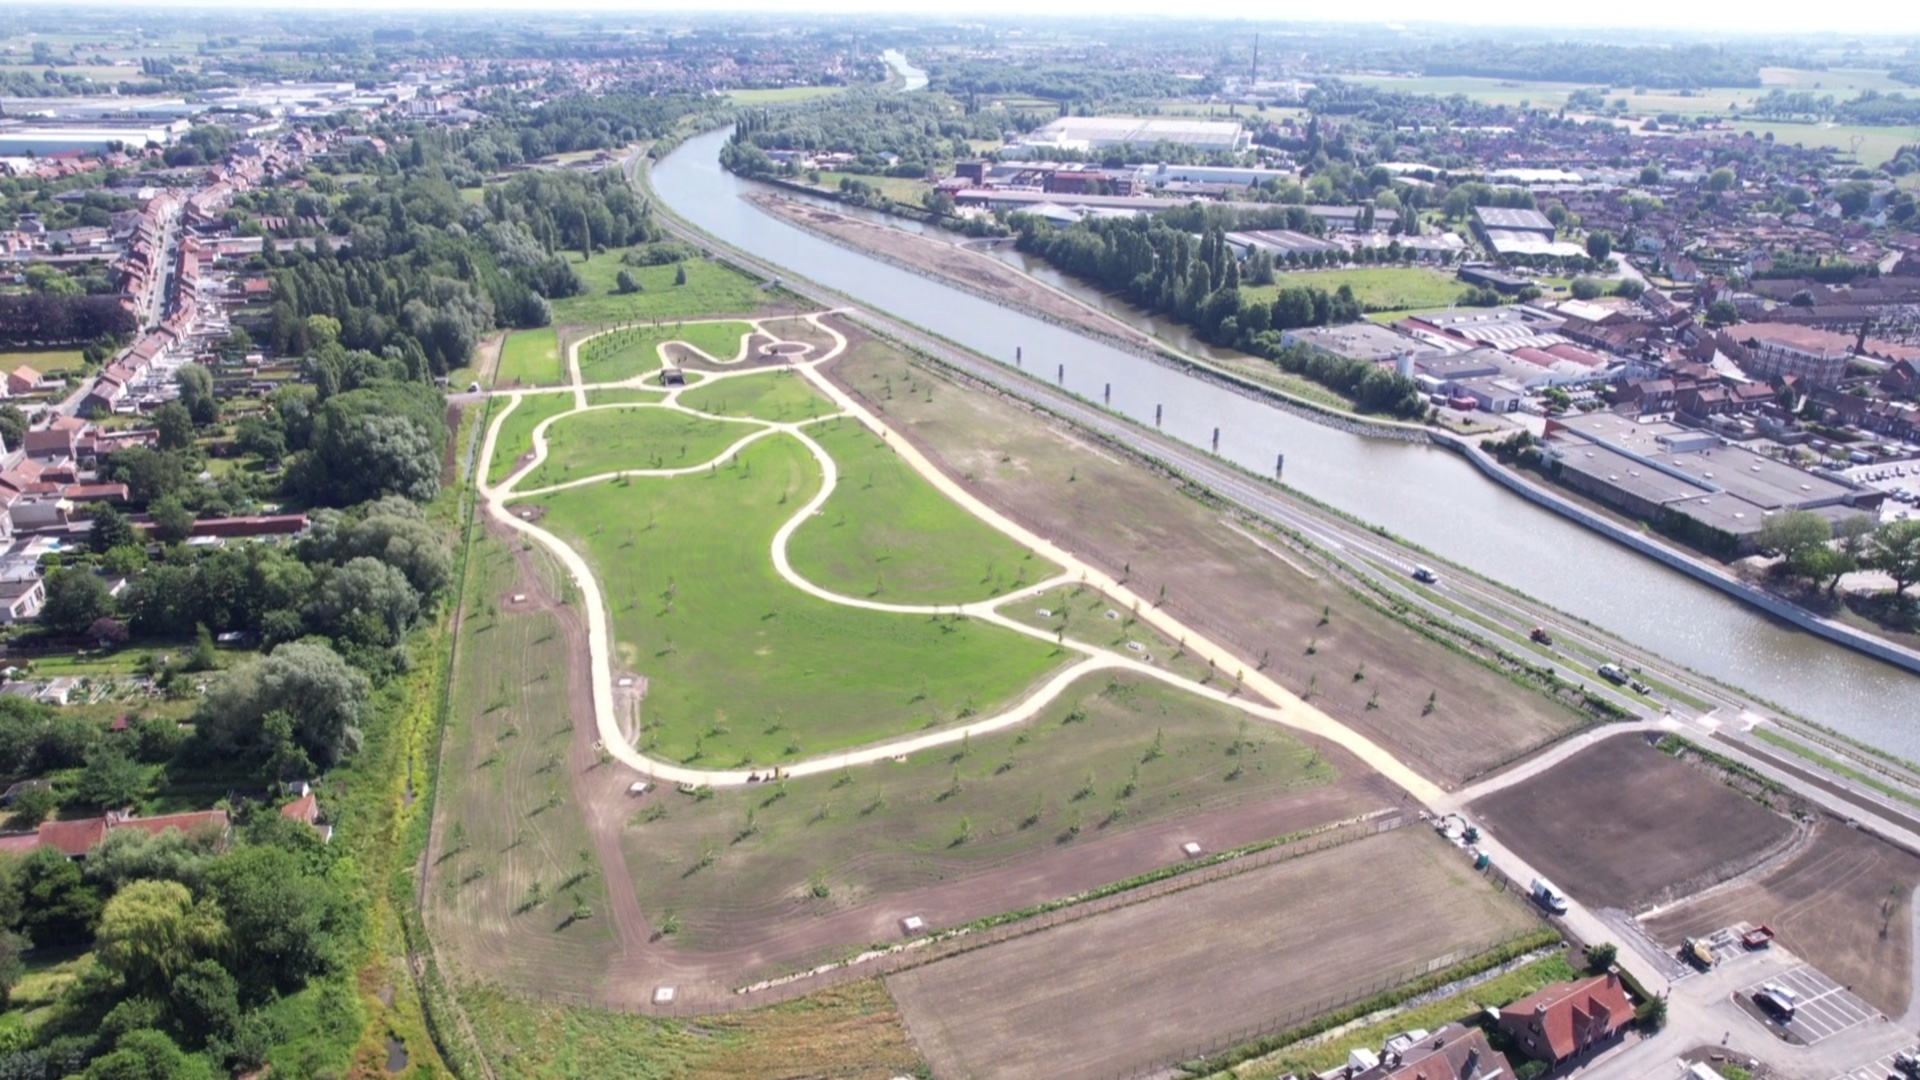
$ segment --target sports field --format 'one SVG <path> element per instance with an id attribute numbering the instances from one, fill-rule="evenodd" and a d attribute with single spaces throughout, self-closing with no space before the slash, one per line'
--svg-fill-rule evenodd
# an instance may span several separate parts
<path id="1" fill-rule="evenodd" d="M 542 499 L 546 525 L 585 554 L 610 598 L 621 663 L 649 677 L 643 749 L 671 760 L 717 768 L 776 764 L 994 712 L 1066 659 L 1047 644 L 969 618 L 877 613 L 836 604 L 799 592 L 779 577 L 769 556 L 774 533 L 820 486 L 819 466 L 797 439 L 779 435 L 761 439 L 710 472 L 674 479 L 642 478 L 562 491 Z"/>
<path id="2" fill-rule="evenodd" d="M 566 369 L 555 330 L 551 327 L 538 329 L 515 331 L 508 334 L 502 350 L 495 382 L 500 387 L 554 386 L 566 382 Z"/>
<path id="3" fill-rule="evenodd" d="M 1370 988 L 1411 978 L 1436 959 L 1485 949 L 1539 925 L 1515 897 L 1496 891 L 1459 853 L 1416 826 L 1357 841 L 912 969 L 886 980 L 936 1075 L 1103 1080 L 1175 1061 L 1261 1021 L 1339 1003 Z"/>

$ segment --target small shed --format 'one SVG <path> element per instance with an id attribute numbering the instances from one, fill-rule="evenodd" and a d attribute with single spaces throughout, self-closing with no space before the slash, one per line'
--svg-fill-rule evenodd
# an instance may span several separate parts
<path id="1" fill-rule="evenodd" d="M 677 367 L 666 367 L 661 371 L 660 380 L 662 386 L 687 386 L 684 370 Z"/>

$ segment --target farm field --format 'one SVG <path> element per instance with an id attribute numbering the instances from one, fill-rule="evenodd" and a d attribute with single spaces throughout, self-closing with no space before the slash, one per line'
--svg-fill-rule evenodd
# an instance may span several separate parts
<path id="1" fill-rule="evenodd" d="M 1242 295 L 1249 301 L 1262 300 L 1270 303 L 1282 288 L 1312 286 L 1332 294 L 1342 285 L 1350 285 L 1363 310 L 1370 312 L 1415 309 L 1443 308 L 1453 303 L 1466 286 L 1448 272 L 1418 267 L 1355 267 L 1322 271 L 1278 273 L 1274 286 L 1242 287 Z"/>
<path id="2" fill-rule="evenodd" d="M 1316 707 L 1371 737 L 1442 784 L 1455 784 L 1584 725 L 1582 715 L 1432 642 L 1359 599 L 1276 537 L 1251 533 L 1163 478 L 999 398 L 965 391 L 907 363 L 896 351 L 870 340 L 857 345 L 826 370 L 919 445 L 941 467 L 993 504 L 1044 535 L 1063 538 L 1075 552 L 1130 580 L 1132 590 L 1153 597 L 1165 588 L 1165 601 L 1176 614 L 1233 642 L 1251 670 L 1265 657 L 1267 673 L 1298 693 L 1311 693 Z M 885 391 L 930 381 L 935 389 L 930 403 L 922 393 Z"/>
<path id="3" fill-rule="evenodd" d="M 946 959 L 888 977 L 889 987 L 936 1075 L 1099 1080 L 1178 1059 L 1266 1019 L 1283 1017 L 1406 979 L 1442 955 L 1483 950 L 1539 925 L 1516 898 L 1496 891 L 1459 853 L 1416 826 L 1352 842 Z M 1393 866 L 1395 888 L 1381 888 L 1380 867 Z"/>
<path id="4" fill-rule="evenodd" d="M 660 347 L 663 343 L 685 341 L 716 359 L 731 361 L 740 356 L 743 338 L 753 329 L 746 322 L 677 322 L 655 326 L 643 325 L 622 328 L 609 335 L 584 342 L 580 352 L 582 376 L 588 383 L 622 381 L 662 367 Z M 673 348 L 675 361 L 686 358 L 685 349 Z"/>
<path id="5" fill-rule="evenodd" d="M 492 459 L 487 465 L 489 481 L 497 483 L 509 475 L 522 460 L 532 457 L 531 434 L 542 420 L 571 410 L 574 406 L 574 395 L 569 392 L 526 394 L 502 424 Z M 506 408 L 505 401 L 495 401 L 495 410 Z"/>
<path id="6" fill-rule="evenodd" d="M 795 569 L 814 583 L 845 595 L 912 604 L 955 604 L 987 599 L 1057 575 L 1059 568 L 1018 545 L 939 493 L 871 431 L 851 420 L 837 418 L 809 430 L 838 466 L 840 482 L 816 515 L 794 532 L 788 551 Z M 797 375 L 778 373 L 750 378 L 808 387 Z M 746 380 L 728 380 L 707 390 L 717 395 Z"/>
<path id="7" fill-rule="evenodd" d="M 629 821 L 624 840 L 630 863 L 660 868 L 635 878 L 642 909 L 682 922 L 674 947 L 700 951 L 758 949 L 802 924 L 825 943 L 844 945 L 890 937 L 906 903 L 938 927 L 990 915 L 1160 867 L 1177 854 L 1178 841 L 1163 827 L 1182 822 L 1212 843 L 1231 846 L 1336 819 L 1342 806 L 1378 806 L 1361 790 L 1331 790 L 1340 774 L 1330 758 L 1272 725 L 1242 725 L 1238 711 L 1137 675 L 1085 676 L 1029 724 L 877 767 L 786 780 L 775 786 L 720 790 L 700 801 L 669 793 L 654 797 Z M 1199 817 L 1229 812 L 1257 821 L 1250 835 L 1233 837 Z M 978 876 L 991 872 L 1006 884 L 992 888 Z"/>
<path id="8" fill-rule="evenodd" d="M 503 1080 L 731 1080 L 781 1076 L 833 1077 L 837 1080 L 884 1080 L 918 1073 L 922 1060 L 908 1037 L 896 1006 L 880 981 L 871 979 L 833 987 L 797 1000 L 752 1011 L 704 1017 L 696 1023 L 661 1020 L 628 1013 L 530 1002 L 487 985 L 462 986 L 459 1001 L 485 1048 L 493 1074 Z"/>
<path id="9" fill-rule="evenodd" d="M 631 469 L 678 469 L 703 464 L 756 430 L 755 426 L 711 419 L 663 408 L 615 406 L 564 416 L 547 427 L 548 456 L 518 486 L 527 491 L 602 474 Z"/>
<path id="10" fill-rule="evenodd" d="M 994 712 L 1065 660 L 1055 647 L 972 619 L 877 613 L 830 603 L 797 591 L 779 577 L 768 554 L 775 531 L 822 483 L 817 465 L 798 440 L 777 434 L 757 441 L 712 471 L 674 479 L 639 478 L 559 491 L 540 500 L 548 526 L 584 554 L 614 602 L 612 616 L 620 663 L 649 677 L 643 748 L 675 761 L 725 767 L 778 763 Z"/>
<path id="11" fill-rule="evenodd" d="M 776 370 L 717 381 L 711 385 L 683 390 L 678 400 L 687 407 L 716 415 L 749 418 L 776 422 L 791 423 L 826 415 L 832 411 L 832 405 L 801 376 L 790 370 Z"/>
<path id="12" fill-rule="evenodd" d="M 467 594 L 435 810 L 437 844 L 425 912 L 436 938 L 466 972 L 515 981 L 563 971 L 580 986 L 597 980 L 617 939 L 608 911 L 606 879 L 577 804 L 574 778 L 595 766 L 588 732 L 572 724 L 572 700 L 584 693 L 582 643 L 575 613 L 557 606 L 533 568 L 535 553 L 517 552 L 502 539 L 481 539 L 470 551 Z M 576 902 L 586 904 L 590 917 L 573 919 Z"/>
<path id="13" fill-rule="evenodd" d="M 626 267 L 621 261 L 622 249 L 597 253 L 590 260 L 580 261 L 576 255 L 568 256 L 589 288 L 582 294 L 552 301 L 555 324 L 596 324 L 635 323 L 653 320 L 756 313 L 764 308 L 766 297 L 755 281 L 721 263 L 705 259 L 691 259 L 682 263 L 645 267 Z M 616 292 L 618 272 L 629 268 L 643 290 L 626 296 Z M 676 265 L 685 267 L 687 284 L 675 285 Z"/>
<path id="14" fill-rule="evenodd" d="M 515 331 L 508 334 L 502 348 L 495 383 L 505 387 L 558 386 L 567 380 L 567 373 L 555 330 L 551 326 L 539 329 Z"/>
<path id="15" fill-rule="evenodd" d="M 1910 898 L 1920 882 L 1920 858 L 1830 817 L 1821 817 L 1807 846 L 1760 877 L 1679 905 L 1647 920 L 1648 929 L 1660 940 L 1676 947 L 1684 937 L 1707 933 L 1742 921 L 1773 926 L 1782 944 L 1893 1017 L 1902 1016 L 1911 1004 L 1913 950 Z"/>
<path id="16" fill-rule="evenodd" d="M 1592 906 L 1634 910 L 1676 895 L 1686 895 L 1747 869 L 1793 837 L 1794 825 L 1700 769 L 1652 748 L 1639 734 L 1622 734 L 1597 743 L 1540 774 L 1475 800 L 1470 809 L 1512 850 L 1575 897 Z"/>

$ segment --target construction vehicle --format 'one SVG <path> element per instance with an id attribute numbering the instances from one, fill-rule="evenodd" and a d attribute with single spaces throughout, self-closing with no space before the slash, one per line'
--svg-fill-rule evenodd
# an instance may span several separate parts
<path id="1" fill-rule="evenodd" d="M 1749 930 L 1742 935 L 1741 942 L 1746 949 L 1753 950 L 1768 948 L 1775 937 L 1775 933 L 1770 926 L 1763 924 Z"/>
<path id="2" fill-rule="evenodd" d="M 1530 896 L 1536 904 L 1552 914 L 1563 915 L 1568 912 L 1568 903 L 1564 894 L 1559 889 L 1546 879 L 1537 877 L 1533 880 L 1530 891 Z"/>
<path id="3" fill-rule="evenodd" d="M 1681 957 L 1702 971 L 1710 970 L 1718 962 L 1707 939 L 1688 937 L 1682 942 Z"/>

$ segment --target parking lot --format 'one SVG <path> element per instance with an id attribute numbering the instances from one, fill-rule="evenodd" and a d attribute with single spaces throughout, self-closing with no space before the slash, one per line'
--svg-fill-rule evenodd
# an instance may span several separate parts
<path id="1" fill-rule="evenodd" d="M 1784 972 L 1742 988 L 1738 993 L 1741 1006 L 1751 1014 L 1762 1017 L 1771 1031 L 1783 1032 L 1795 1041 L 1811 1046 L 1881 1015 L 1877 1010 L 1811 966 L 1803 964 Z M 1795 993 L 1797 1006 L 1793 1020 L 1783 1024 L 1761 1011 L 1752 1001 L 1753 994 L 1768 985 L 1778 985 Z M 1883 1080 L 1884 1072 L 1875 1080 Z"/>
<path id="2" fill-rule="evenodd" d="M 1861 1066 L 1833 1078 L 1833 1080 L 1885 1080 L 1889 1077 L 1900 1075 L 1894 1067 L 1895 1054 L 1889 1054 L 1878 1060 Z"/>

